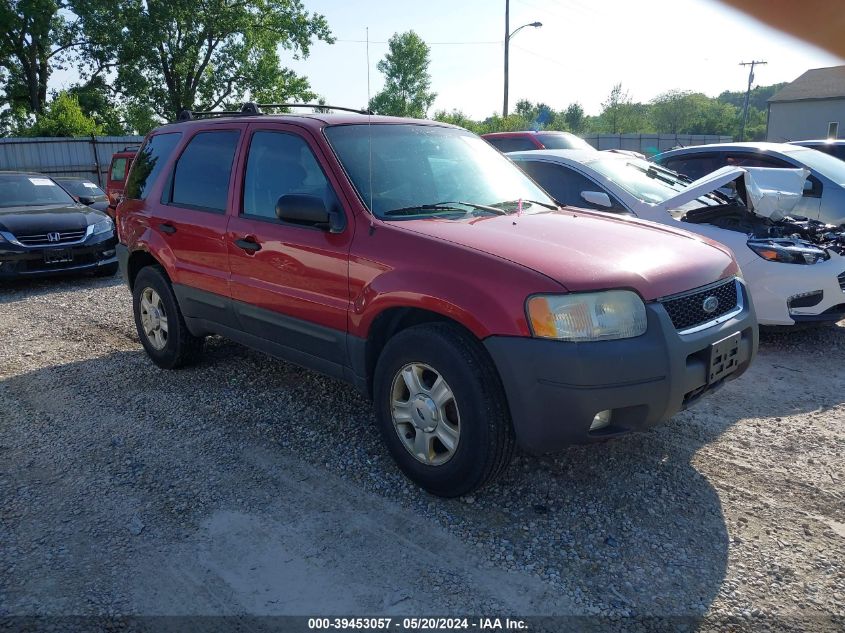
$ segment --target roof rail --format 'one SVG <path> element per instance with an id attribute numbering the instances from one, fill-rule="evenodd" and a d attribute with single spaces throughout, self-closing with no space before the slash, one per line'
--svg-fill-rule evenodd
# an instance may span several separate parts
<path id="1" fill-rule="evenodd" d="M 136 151 L 140 148 L 140 144 L 131 144 L 133 145 L 128 145 L 124 147 L 121 151 L 122 152 L 132 151 Z"/>
<path id="2" fill-rule="evenodd" d="M 182 110 L 177 117 L 177 121 L 188 121 L 203 118 L 209 118 L 225 116 L 251 116 L 264 114 L 261 108 L 268 109 L 297 108 L 307 108 L 343 111 L 367 115 L 372 113 L 371 111 L 344 107 L 321 104 L 312 104 L 308 103 L 304 104 L 292 103 L 268 104 L 257 104 L 253 102 L 246 102 L 239 111 L 228 110 L 216 111 L 200 111 Z"/>

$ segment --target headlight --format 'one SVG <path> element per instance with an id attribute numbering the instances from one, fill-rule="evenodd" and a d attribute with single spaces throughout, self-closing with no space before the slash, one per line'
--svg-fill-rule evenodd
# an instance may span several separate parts
<path id="1" fill-rule="evenodd" d="M 109 219 L 105 219 L 93 225 L 92 231 L 92 235 L 96 235 L 104 233 L 111 232 L 114 227 L 113 222 Z"/>
<path id="2" fill-rule="evenodd" d="M 764 239 L 760 240 L 749 240 L 747 244 L 751 250 L 764 259 L 777 262 L 809 265 L 828 260 L 830 256 L 827 251 L 808 242 L 788 239 Z"/>
<path id="3" fill-rule="evenodd" d="M 647 317 L 644 303 L 636 293 L 624 289 L 592 293 L 578 293 L 566 295 L 538 295 L 529 298 L 527 302 L 527 315 L 534 337 L 573 341 L 591 341 L 629 338 L 639 336 L 647 331 Z"/>

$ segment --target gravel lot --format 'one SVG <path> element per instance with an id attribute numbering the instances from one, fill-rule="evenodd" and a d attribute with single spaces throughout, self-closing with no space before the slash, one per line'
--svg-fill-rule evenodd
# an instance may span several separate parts
<path id="1" fill-rule="evenodd" d="M 118 279 L 82 279 L 0 285 L 0 615 L 239 614 L 411 614 L 686 616 L 698 628 L 720 630 L 729 616 L 739 627 L 843 630 L 845 615 L 845 327 L 764 336 L 757 363 L 744 377 L 654 431 L 541 459 L 519 454 L 505 478 L 474 497 L 444 501 L 423 493 L 402 477 L 381 445 L 369 405 L 349 386 L 213 338 L 201 365 L 174 372 L 159 370 L 146 359 L 135 334 L 129 292 Z"/>

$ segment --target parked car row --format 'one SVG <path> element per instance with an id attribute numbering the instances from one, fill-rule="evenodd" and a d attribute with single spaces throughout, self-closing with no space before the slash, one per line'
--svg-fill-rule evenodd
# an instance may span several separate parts
<path id="1" fill-rule="evenodd" d="M 115 275 L 118 265 L 115 252 L 116 239 L 113 221 L 104 212 L 82 203 L 80 198 L 93 201 L 96 195 L 71 194 L 67 191 L 79 191 L 77 179 L 54 179 L 40 174 L 16 172 L 0 172 L 0 279 L 41 276 L 68 273 L 94 272 L 99 275 Z"/>
<path id="2" fill-rule="evenodd" d="M 352 383 L 372 401 L 384 442 L 404 474 L 427 490 L 442 496 L 463 495 L 492 481 L 506 468 L 516 444 L 536 454 L 640 431 L 662 422 L 746 371 L 758 346 L 757 323 L 780 326 L 845 318 L 845 231 L 824 222 L 842 208 L 835 199 L 844 182 L 833 157 L 804 147 L 711 146 L 671 151 L 648 163 L 635 153 L 597 151 L 576 137 L 560 133 L 510 133 L 480 138 L 460 128 L 431 121 L 325 113 L 268 115 L 248 103 L 240 115 L 186 114 L 148 134 L 142 146 L 114 154 L 105 199 L 83 183 L 63 183 L 34 174 L 0 175 L 0 220 L 0 275 L 82 270 L 112 274 L 117 260 L 129 289 L 140 342 L 155 365 L 172 370 L 195 360 L 207 335 L 218 334 L 271 355 Z M 500 154 L 517 142 L 530 141 L 530 150 Z M 104 203 L 118 230 L 106 214 L 81 203 Z"/>

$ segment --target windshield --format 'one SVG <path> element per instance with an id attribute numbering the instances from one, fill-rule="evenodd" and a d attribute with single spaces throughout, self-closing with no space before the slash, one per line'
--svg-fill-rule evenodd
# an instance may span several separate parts
<path id="1" fill-rule="evenodd" d="M 96 184 L 86 180 L 59 180 L 59 184 L 67 191 L 76 196 L 95 197 L 104 196 L 105 194 Z"/>
<path id="2" fill-rule="evenodd" d="M 564 133 L 554 134 L 549 133 L 545 134 L 537 134 L 536 138 L 543 144 L 546 149 L 579 149 L 594 150 L 593 146 L 581 138 L 572 134 Z"/>
<path id="3" fill-rule="evenodd" d="M 41 176 L 25 174 L 0 174 L 0 208 L 27 206 L 71 205 L 75 202 L 65 191 L 49 178 Z"/>
<path id="4" fill-rule="evenodd" d="M 839 159 L 826 153 L 812 149 L 800 149 L 798 150 L 785 152 L 787 156 L 795 160 L 835 182 L 841 185 L 845 186 L 845 161 Z"/>
<path id="5" fill-rule="evenodd" d="M 523 207 L 527 212 L 546 210 L 542 205 L 554 205 L 553 201 L 508 159 L 482 139 L 464 130 L 416 124 L 384 125 L 355 124 L 329 127 L 324 132 L 364 203 L 379 218 L 399 219 L 419 216 L 462 217 L 468 214 L 487 215 L 496 210 L 485 210 L 479 206 L 498 205 L 508 211 L 515 211 L 519 200 L 536 202 L 524 202 Z"/>
<path id="6" fill-rule="evenodd" d="M 602 159 L 589 162 L 589 166 L 641 201 L 648 203 L 657 204 L 664 202 L 686 188 L 688 183 L 673 172 L 643 160 L 633 158 L 628 160 L 614 159 Z M 709 197 L 701 197 L 693 207 L 704 205 L 715 205 L 721 202 Z"/>

